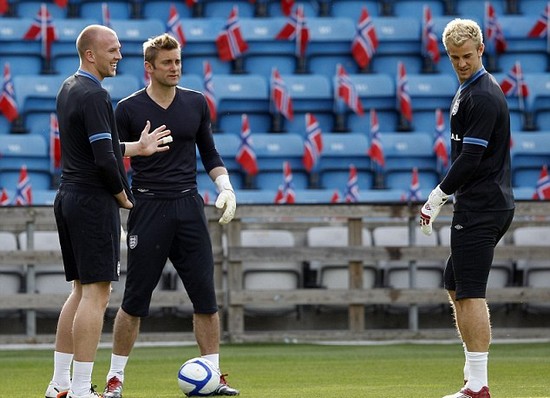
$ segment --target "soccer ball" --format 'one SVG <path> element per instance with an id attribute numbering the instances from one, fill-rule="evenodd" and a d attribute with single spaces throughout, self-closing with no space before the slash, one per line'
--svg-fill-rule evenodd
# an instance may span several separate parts
<path id="1" fill-rule="evenodd" d="M 183 393 L 187 396 L 207 396 L 214 392 L 220 383 L 220 373 L 212 362 L 201 357 L 198 357 L 187 360 L 180 368 L 178 374 L 178 384 Z"/>

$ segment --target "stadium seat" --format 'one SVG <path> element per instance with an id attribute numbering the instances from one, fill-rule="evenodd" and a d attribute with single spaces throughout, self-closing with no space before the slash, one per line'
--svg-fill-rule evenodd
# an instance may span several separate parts
<path id="1" fill-rule="evenodd" d="M 550 131 L 540 131 L 538 132 L 521 132 L 513 136 L 513 145 L 511 149 L 512 179 L 513 186 L 530 186 L 535 187 L 540 174 L 540 171 L 543 165 L 550 165 Z"/>
<path id="2" fill-rule="evenodd" d="M 111 21 L 112 29 L 116 31 L 120 42 L 122 46 L 123 55 L 143 55 L 143 43 L 150 38 L 156 36 L 165 32 L 165 24 L 161 21 L 157 19 L 131 20 L 133 19 L 112 19 Z"/>
<path id="3" fill-rule="evenodd" d="M 421 20 L 410 16 L 406 17 L 372 17 L 376 32 L 379 42 L 379 46 L 375 54 L 375 58 L 379 55 L 383 54 L 390 55 L 418 55 L 421 41 Z"/>
<path id="4" fill-rule="evenodd" d="M 20 75 L 13 77 L 14 88 L 17 102 L 20 113 L 24 115 L 30 112 L 50 112 L 55 111 L 55 101 L 57 93 L 62 83 L 66 77 L 57 75 Z"/>
<path id="5" fill-rule="evenodd" d="M 159 19 L 162 21 L 167 22 L 169 18 L 170 7 L 173 5 L 175 6 L 177 11 L 180 18 L 193 18 L 193 12 L 192 8 L 187 6 L 184 2 L 179 2 L 160 0 L 141 1 L 141 17 L 145 19 Z"/>
<path id="6" fill-rule="evenodd" d="M 307 21 L 308 17 L 313 17 L 320 16 L 320 6 L 319 1 L 315 0 L 310 0 L 298 3 L 303 6 L 304 11 L 304 15 Z M 273 0 L 268 0 L 267 10 L 269 17 L 284 17 L 281 7 L 281 1 Z"/>
<path id="7" fill-rule="evenodd" d="M 308 18 L 306 22 L 310 32 L 310 41 L 307 48 L 307 55 L 312 56 L 326 54 L 349 54 L 351 47 L 351 42 L 355 34 L 356 27 L 354 22 L 350 18 L 330 17 L 321 17 L 319 18 Z"/>
<path id="8" fill-rule="evenodd" d="M 253 3 L 247 0 L 234 0 L 230 2 L 223 0 L 206 0 L 203 5 L 203 16 L 206 18 L 223 18 L 227 19 L 232 11 L 233 6 L 237 6 L 239 19 L 245 17 L 249 18 L 254 17 L 255 13 L 255 7 Z"/>
<path id="9" fill-rule="evenodd" d="M 23 165 L 26 165 L 32 187 L 36 189 L 49 189 L 51 185 L 50 164 L 47 140 L 41 135 L 17 134 L 0 135 L 0 152 L 2 155 L 0 158 L 0 186 L 15 190 L 19 177 L 20 170 Z"/>
<path id="10" fill-rule="evenodd" d="M 277 190 L 280 185 L 283 185 L 284 180 L 283 175 L 283 162 L 288 161 L 292 171 L 293 177 L 292 183 L 295 189 L 306 189 L 308 186 L 308 176 L 302 163 L 303 149 L 303 138 L 299 134 L 287 133 L 283 134 L 267 133 L 257 133 L 255 132 L 251 134 L 253 149 L 256 155 L 259 171 L 254 180 L 254 188 L 261 189 Z"/>
<path id="11" fill-rule="evenodd" d="M 373 203 L 398 203 L 403 201 L 403 197 L 406 193 L 403 189 L 370 189 L 366 190 L 360 190 L 360 197 L 362 202 Z"/>
<path id="12" fill-rule="evenodd" d="M 426 133 L 390 133 L 382 132 L 380 136 L 385 156 L 385 184 L 386 188 L 408 191 L 411 183 L 411 173 L 414 166 L 418 169 L 420 189 L 422 193 L 421 197 L 426 197 L 429 193 L 439 182 L 439 176 L 437 170 L 435 156 L 433 152 L 433 135 Z"/>
<path id="13" fill-rule="evenodd" d="M 75 46 L 76 40 L 81 31 L 87 26 L 98 22 L 95 19 L 87 17 L 85 18 L 73 18 L 56 20 L 55 23 L 57 35 L 57 40 L 53 41 L 51 50 L 53 66 L 56 71 L 62 75 L 67 76 L 75 72 L 79 66 L 79 57 Z"/>
<path id="14" fill-rule="evenodd" d="M 456 14 L 462 18 L 469 18 L 474 19 L 479 21 L 483 21 L 485 12 L 485 2 L 474 0 L 462 0 L 454 2 Z M 506 0 L 492 0 L 491 3 L 494 7 L 497 18 L 500 22 L 501 17 L 506 13 Z"/>
<path id="15" fill-rule="evenodd" d="M 221 18 L 180 18 L 186 40 L 183 50 L 183 57 L 209 55 L 217 55 L 217 49 L 215 43 L 216 38 L 223 28 L 225 24 L 225 19 Z M 164 26 L 161 31 L 164 31 Z"/>
<path id="16" fill-rule="evenodd" d="M 237 198 L 237 204 L 273 204 L 276 196 L 276 190 L 270 189 L 236 189 L 235 193 Z"/>
<path id="17" fill-rule="evenodd" d="M 0 54 L 0 66 L 2 69 L 7 62 L 10 66 L 10 72 L 12 77 L 20 75 L 32 75 L 41 73 L 42 66 L 42 62 L 41 58 L 38 53 L 33 55 L 29 54 Z"/>
<path id="18" fill-rule="evenodd" d="M 547 0 L 530 0 L 528 1 L 517 1 L 518 10 L 520 14 L 537 16 L 541 15 L 544 11 L 547 4 Z"/>
<path id="19" fill-rule="evenodd" d="M 17 0 L 11 4 L 14 5 L 15 15 L 18 17 L 28 18 L 32 18 L 38 15 L 41 6 L 44 2 L 47 6 L 48 11 L 54 21 L 55 25 L 59 19 L 63 19 L 68 17 L 68 7 L 58 7 L 55 3 L 42 1 Z"/>
<path id="20" fill-rule="evenodd" d="M 260 289 L 291 290 L 300 288 L 302 284 L 302 264 L 299 262 L 249 262 L 243 261 L 242 265 L 243 275 L 243 289 L 248 290 Z M 293 247 L 295 244 L 295 239 L 292 232 L 283 230 L 263 230 L 255 229 L 241 231 L 241 245 L 244 247 Z M 245 314 L 252 315 L 280 315 L 292 313 L 298 314 L 299 308 L 293 305 L 281 304 L 274 303 L 266 305 L 246 305 L 244 308 Z"/>
<path id="21" fill-rule="evenodd" d="M 366 7 L 369 14 L 371 17 L 380 16 L 381 6 L 380 2 L 376 0 L 361 1 L 357 0 L 338 0 L 336 1 L 332 1 L 330 8 L 331 15 L 334 17 L 338 17 L 349 18 L 353 20 L 353 22 L 357 23 L 360 14 L 363 7 Z"/>
<path id="22" fill-rule="evenodd" d="M 244 186 L 244 182 L 242 178 L 242 171 L 241 166 L 236 162 L 236 157 L 240 144 L 240 140 L 238 136 L 234 134 L 216 134 L 214 137 L 216 148 L 223 160 L 226 168 L 231 176 L 231 182 L 235 189 L 240 188 Z M 205 176 L 206 183 L 201 184 L 203 189 L 215 188 L 209 176 Z M 197 169 L 200 173 L 205 172 L 202 162 L 199 160 L 197 165 Z M 198 160 L 200 159 L 200 155 L 197 150 Z"/>
<path id="23" fill-rule="evenodd" d="M 346 187 L 349 177 L 349 169 L 352 164 L 357 168 L 359 191 L 361 196 L 361 189 L 369 189 L 373 187 L 373 180 L 374 178 L 369 157 L 367 156 L 367 152 L 369 145 L 366 135 L 359 133 L 329 133 L 323 135 L 323 150 L 318 169 L 321 187 L 330 190 L 338 189 L 341 193 L 345 192 Z"/>
<path id="24" fill-rule="evenodd" d="M 38 40 L 24 40 L 23 38 L 26 32 L 33 23 L 33 15 L 26 18 L 8 18 L 6 17 L 1 19 L 2 27 L 0 30 L 0 54 L 12 55 L 17 54 L 24 54 L 35 55 L 41 53 L 41 42 Z"/>
<path id="25" fill-rule="evenodd" d="M 334 190 L 328 189 L 295 189 L 296 203 L 307 203 L 311 204 L 316 203 L 321 203 L 325 204 L 330 203 Z"/>
<path id="26" fill-rule="evenodd" d="M 441 16 L 446 14 L 446 5 L 450 2 L 443 0 L 433 0 L 429 1 L 423 0 L 395 0 L 390 2 L 393 6 L 392 14 L 398 17 L 414 17 L 421 21 L 423 17 L 423 9 L 424 5 L 429 5 L 432 15 L 433 16 Z"/>
<path id="27" fill-rule="evenodd" d="M 143 86 L 135 76 L 131 75 L 118 75 L 113 77 L 107 78 L 102 81 L 102 87 L 108 91 L 110 95 L 113 106 L 115 106 L 122 99 L 128 96 Z"/>
<path id="28" fill-rule="evenodd" d="M 540 130 L 546 130 L 546 125 L 541 122 L 541 118 L 545 118 L 547 121 L 550 111 L 550 74 L 546 73 L 524 73 L 524 78 L 525 82 L 529 88 L 530 94 L 526 103 L 527 105 L 527 109 L 532 112 L 535 124 Z M 508 99 L 510 103 L 511 98 Z"/>
<path id="29" fill-rule="evenodd" d="M 85 0 L 80 2 L 78 9 L 78 15 L 82 18 L 91 18 L 101 23 L 103 19 L 103 15 L 102 6 L 104 3 L 108 5 L 108 11 L 112 20 L 123 20 L 132 18 L 134 15 L 134 8 L 133 1 L 129 0 L 118 0 L 106 2 L 99 0 Z"/>

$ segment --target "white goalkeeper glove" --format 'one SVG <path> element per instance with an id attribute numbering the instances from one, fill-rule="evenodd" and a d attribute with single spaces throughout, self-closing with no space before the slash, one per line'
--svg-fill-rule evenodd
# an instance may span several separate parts
<path id="1" fill-rule="evenodd" d="M 229 223 L 234 217 L 236 209 L 236 197 L 228 175 L 226 174 L 222 174 L 215 179 L 215 184 L 219 193 L 215 203 L 216 208 L 221 209 L 225 209 L 219 221 L 220 224 L 225 225 Z"/>
<path id="2" fill-rule="evenodd" d="M 448 200 L 449 196 L 442 191 L 439 185 L 430 193 L 427 201 L 421 209 L 420 214 L 420 222 L 421 230 L 424 234 L 428 236 L 432 234 L 432 225 L 435 220 L 440 212 L 441 208 L 446 202 Z"/>

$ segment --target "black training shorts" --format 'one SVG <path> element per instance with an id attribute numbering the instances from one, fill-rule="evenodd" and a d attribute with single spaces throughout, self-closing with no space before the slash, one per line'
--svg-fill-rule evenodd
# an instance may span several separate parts
<path id="1" fill-rule="evenodd" d="M 480 212 L 464 211 L 454 213 L 451 228 L 451 253 L 444 271 L 445 289 L 456 292 L 456 299 L 473 298 L 485 298 L 488 278 L 494 255 L 494 248 L 505 233 L 512 222 L 514 211 L 514 210 Z"/>

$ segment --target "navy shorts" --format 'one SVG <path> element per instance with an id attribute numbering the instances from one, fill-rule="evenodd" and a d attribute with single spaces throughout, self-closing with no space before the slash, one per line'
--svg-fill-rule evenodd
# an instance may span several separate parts
<path id="1" fill-rule="evenodd" d="M 456 300 L 467 298 L 485 298 L 488 278 L 494 255 L 494 248 L 510 226 L 514 213 L 514 209 L 502 211 L 476 212 L 465 211 L 454 213 L 451 228 L 451 253 L 444 272 L 445 290 L 455 291 Z"/>
<path id="2" fill-rule="evenodd" d="M 203 200 L 196 189 L 171 196 L 134 192 L 136 201 L 134 208 L 130 211 L 128 222 L 128 270 L 122 307 L 124 311 L 133 316 L 143 317 L 148 315 L 152 293 L 160 280 L 166 261 L 170 259 L 183 283 L 194 309 L 194 313 L 211 314 L 218 312 L 214 283 L 214 265 L 211 240 L 205 215 Z"/>
<path id="3" fill-rule="evenodd" d="M 57 192 L 54 203 L 54 211 L 59 236 L 66 279 L 67 281 L 78 280 L 83 284 L 110 281 L 118 281 L 120 270 L 120 217 L 119 206 L 114 196 L 101 189 L 76 186 L 68 184 L 62 184 Z"/>

